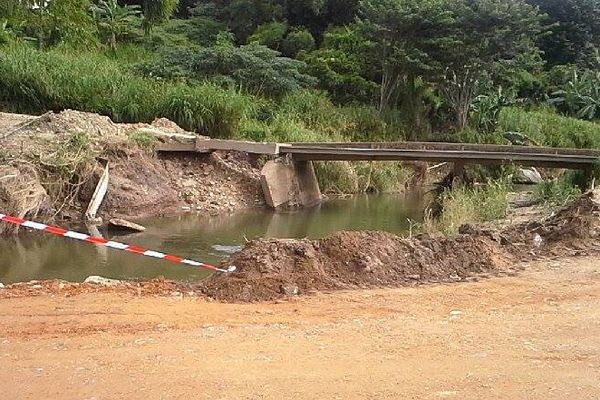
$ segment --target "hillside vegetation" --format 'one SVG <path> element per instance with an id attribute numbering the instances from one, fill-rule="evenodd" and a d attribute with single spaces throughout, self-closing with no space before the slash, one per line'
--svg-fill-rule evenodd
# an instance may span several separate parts
<path id="1" fill-rule="evenodd" d="M 214 137 L 288 141 L 344 141 L 413 140 L 458 141 L 600 148 L 598 120 L 600 116 L 600 6 L 597 0 L 318 0 L 52 0 L 48 1 L 6 0 L 0 4 L 0 110 L 35 114 L 68 108 L 104 114 L 119 122 L 150 122 L 159 116 L 169 118 L 187 130 Z M 331 190 L 364 190 L 373 175 L 380 178 L 378 190 L 399 187 L 406 175 L 396 165 L 374 166 L 331 163 L 319 167 L 323 181 L 334 179 Z"/>

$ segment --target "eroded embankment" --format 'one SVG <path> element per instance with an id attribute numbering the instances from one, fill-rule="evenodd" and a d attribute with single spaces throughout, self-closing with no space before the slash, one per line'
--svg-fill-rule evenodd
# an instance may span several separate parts
<path id="1" fill-rule="evenodd" d="M 133 218 L 177 213 L 189 209 L 210 213 L 251 207 L 263 204 L 258 168 L 252 165 L 247 155 L 236 153 L 215 153 L 208 155 L 159 155 L 152 151 L 153 145 L 161 140 L 187 133 L 170 121 L 159 118 L 151 124 L 115 124 L 109 118 L 94 114 L 68 110 L 55 114 L 49 113 L 39 118 L 21 116 L 21 129 L 3 127 L 2 133 L 15 131 L 7 137 L 2 136 L 0 151 L 0 210 L 23 218 L 49 220 L 81 220 L 107 162 L 110 176 L 107 195 L 99 211 L 101 218 Z M 7 227 L 0 225 L 0 234 Z M 7 115 L 0 115 L 1 120 Z"/>
<path id="2" fill-rule="evenodd" d="M 250 242 L 241 252 L 231 257 L 223 266 L 234 264 L 238 269 L 234 274 L 219 274 L 201 283 L 187 284 L 159 279 L 143 282 L 123 282 L 109 286 L 58 281 L 31 282 L 9 285 L 0 291 L 0 297 L 19 297 L 45 294 L 69 296 L 89 292 L 110 292 L 162 296 L 200 296 L 226 302 L 243 302 L 266 301 L 323 291 L 362 288 L 413 286 L 422 283 L 467 281 L 481 277 L 514 273 L 521 268 L 522 261 L 571 255 L 598 254 L 600 193 L 588 193 L 545 219 L 528 222 L 501 230 L 484 230 L 466 226 L 461 229 L 462 234 L 449 238 L 438 236 L 423 235 L 413 238 L 404 238 L 384 232 L 341 232 L 322 240 L 261 239 Z"/>

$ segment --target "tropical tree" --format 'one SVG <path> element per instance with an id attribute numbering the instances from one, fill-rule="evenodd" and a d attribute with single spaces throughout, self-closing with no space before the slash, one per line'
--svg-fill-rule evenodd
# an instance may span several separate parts
<path id="1" fill-rule="evenodd" d="M 346 103 L 356 102 L 371 103 L 378 90 L 378 84 L 369 79 L 369 71 L 370 57 L 373 44 L 364 37 L 356 26 L 350 25 L 345 27 L 330 29 L 324 35 L 320 48 L 310 52 L 302 52 L 299 58 L 308 64 L 308 72 L 319 79 L 319 87 L 327 91 L 335 101 Z"/>
<path id="2" fill-rule="evenodd" d="M 250 44 L 237 47 L 233 42 L 232 34 L 225 32 L 219 35 L 216 45 L 197 50 L 185 49 L 173 49 L 165 53 L 162 59 L 145 63 L 139 66 L 142 72 L 155 77 L 200 81 L 209 80 L 222 86 L 240 89 L 254 94 L 266 96 L 281 96 L 299 89 L 313 87 L 317 79 L 303 72 L 306 67 L 304 62 L 280 56 L 279 52 L 254 42 Z"/>
<path id="3" fill-rule="evenodd" d="M 117 0 L 100 0 L 98 5 L 92 7 L 92 11 L 96 19 L 101 30 L 106 34 L 109 48 L 114 51 L 117 46 L 117 37 L 124 33 L 135 17 L 139 16 L 141 12 L 139 5 L 130 5 L 120 6 L 117 2 Z"/>
<path id="4" fill-rule="evenodd" d="M 421 130 L 423 121 L 423 99 L 429 89 L 428 82 L 437 81 L 443 72 L 445 55 L 455 50 L 456 40 L 452 37 L 456 19 L 448 8 L 446 0 L 366 0 L 361 2 L 361 6 L 358 23 L 366 38 L 374 44 L 375 53 L 371 58 L 376 66 L 376 74 L 379 78 L 380 84 L 378 109 L 382 112 L 397 105 L 401 107 L 404 115 L 416 131 Z"/>
<path id="5" fill-rule="evenodd" d="M 45 11 L 47 12 L 46 18 L 47 40 L 50 44 L 54 44 L 63 43 L 72 46 L 84 48 L 95 47 L 98 45 L 97 27 L 93 18 L 90 14 L 91 0 L 54 0 L 49 2 L 37 2 L 47 4 Z M 40 10 L 43 18 L 45 10 Z"/>
<path id="6" fill-rule="evenodd" d="M 154 26 L 163 22 L 169 19 L 179 7 L 179 0 L 125 0 L 125 3 L 131 5 L 137 5 L 141 7 L 142 14 L 143 18 L 142 23 L 145 33 L 149 34 Z"/>
<path id="7" fill-rule="evenodd" d="M 545 29 L 542 23 L 542 15 L 533 7 L 520 0 L 451 0 L 449 4 L 454 16 L 454 25 L 452 35 L 455 45 L 451 51 L 440 54 L 439 62 L 446 66 L 444 77 L 439 83 L 454 111 L 456 125 L 460 130 L 466 126 L 473 99 L 478 95 L 477 90 L 484 78 L 489 81 L 487 86 L 510 85 L 519 71 L 533 71 L 542 67 L 542 61 L 539 49 L 534 45 Z"/>
<path id="8" fill-rule="evenodd" d="M 550 34 L 543 36 L 540 40 L 540 45 L 550 66 L 575 63 L 582 64 L 593 63 L 594 53 L 600 45 L 600 2 L 596 0 L 525 0 L 530 4 L 537 7 L 548 16 L 548 23 L 552 24 Z"/>
<path id="9" fill-rule="evenodd" d="M 565 82 L 562 88 L 552 93 L 550 103 L 555 105 L 561 110 L 569 114 L 579 118 L 591 120 L 600 118 L 600 71 L 596 70 L 586 70 L 580 73 L 576 70 L 572 70 L 569 77 Z"/>

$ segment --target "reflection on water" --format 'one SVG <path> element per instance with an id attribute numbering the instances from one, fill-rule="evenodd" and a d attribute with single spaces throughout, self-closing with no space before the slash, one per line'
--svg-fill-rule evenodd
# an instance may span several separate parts
<path id="1" fill-rule="evenodd" d="M 110 239 L 117 240 L 210 263 L 217 263 L 240 248 L 246 240 L 261 237 L 286 238 L 320 238 L 341 230 L 382 230 L 397 233 L 407 233 L 409 225 L 407 219 L 420 220 L 422 213 L 418 202 L 409 201 L 400 195 L 383 195 L 379 196 L 360 196 L 344 200 L 332 200 L 316 208 L 286 213 L 275 213 L 265 210 L 254 210 L 213 217 L 207 217 L 200 214 L 191 214 L 169 218 L 158 218 L 142 221 L 147 228 L 146 232 L 121 237 L 112 235 Z M 81 281 L 90 275 L 100 275 L 113 278 L 140 278 L 147 279 L 159 276 L 186 281 L 202 279 L 208 275 L 205 271 L 79 242 L 37 233 L 25 232 L 17 238 L 0 239 L 0 282 L 6 283 L 36 279 L 64 279 L 72 281 Z"/>

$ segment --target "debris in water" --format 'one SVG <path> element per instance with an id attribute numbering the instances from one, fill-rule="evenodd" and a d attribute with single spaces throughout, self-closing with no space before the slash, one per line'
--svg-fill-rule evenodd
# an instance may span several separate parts
<path id="1" fill-rule="evenodd" d="M 239 252 L 244 248 L 241 246 L 233 245 L 235 246 L 219 245 L 217 244 L 212 246 L 213 249 L 218 252 L 227 254 L 231 255 Z"/>
<path id="2" fill-rule="evenodd" d="M 109 226 L 113 228 L 116 228 L 122 230 L 134 232 L 142 232 L 146 230 L 146 228 L 142 226 L 126 220 L 122 219 L 111 219 L 109 222 Z"/>

